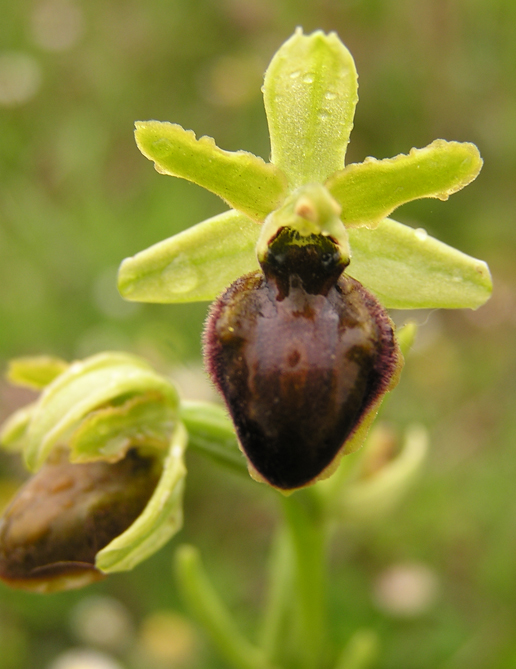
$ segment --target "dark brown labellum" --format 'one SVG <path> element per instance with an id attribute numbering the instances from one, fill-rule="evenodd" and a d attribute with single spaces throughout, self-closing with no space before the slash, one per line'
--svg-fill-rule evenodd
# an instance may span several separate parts
<path id="1" fill-rule="evenodd" d="M 105 546 L 129 527 L 144 509 L 157 483 L 161 468 L 154 457 L 144 457 L 132 448 L 125 458 L 116 463 L 94 462 L 83 464 L 73 464 L 68 461 L 66 451 L 58 451 L 20 490 L 11 502 L 0 521 L 0 578 L 12 586 L 34 591 L 47 592 L 78 587 L 102 578 L 103 574 L 95 568 L 95 555 Z"/>
<path id="2" fill-rule="evenodd" d="M 255 470 L 274 487 L 290 491 L 315 481 L 332 462 L 378 398 L 387 390 L 398 367 L 399 355 L 390 320 L 382 306 L 360 283 L 343 273 L 344 266 L 336 246 L 329 237 L 315 236 L 301 238 L 289 228 L 283 228 L 269 245 L 268 253 L 262 262 L 262 270 L 242 277 L 232 284 L 212 306 L 205 333 L 205 357 L 208 370 L 224 398 L 235 425 L 241 447 Z"/>

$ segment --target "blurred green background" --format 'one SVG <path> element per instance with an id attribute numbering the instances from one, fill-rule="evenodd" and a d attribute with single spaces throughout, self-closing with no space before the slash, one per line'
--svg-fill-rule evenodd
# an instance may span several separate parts
<path id="1" fill-rule="evenodd" d="M 354 54 L 360 77 L 360 99 L 347 162 L 388 157 L 439 138 L 476 142 L 486 163 L 476 182 L 446 202 L 423 200 L 400 209 L 396 217 L 490 263 L 495 285 L 492 301 L 476 312 L 397 313 L 397 323 L 411 316 L 421 324 L 417 343 L 385 416 L 397 430 L 415 421 L 427 426 L 431 436 L 431 452 L 422 476 L 398 509 L 387 520 L 340 531 L 332 557 L 332 626 L 335 637 L 345 641 L 356 628 L 371 627 L 381 636 L 380 669 L 509 669 L 516 666 L 516 224 L 516 3 L 512 0 L 211 0 L 0 0 L 0 366 L 11 356 L 44 353 L 76 358 L 109 348 L 137 351 L 177 378 L 186 397 L 207 397 L 211 391 L 200 371 L 200 335 L 207 305 L 170 306 L 125 304 L 114 287 L 117 266 L 123 258 L 225 209 L 224 204 L 195 185 L 158 175 L 135 147 L 131 130 L 136 119 L 169 120 L 213 137 L 225 150 L 247 149 L 267 159 L 269 150 L 260 86 L 268 60 L 295 28 L 335 30 Z M 183 617 L 170 567 L 173 547 L 185 539 L 198 544 L 219 588 L 246 629 L 263 599 L 265 555 L 275 520 L 275 498 L 261 485 L 237 479 L 190 454 L 185 530 L 169 547 L 130 574 L 115 576 L 85 591 L 45 597 L 14 592 L 0 585 L 0 669 L 63 669 L 72 667 L 71 649 L 90 649 L 90 668 L 224 667 Z M 393 574 L 416 574 L 416 583 L 432 583 L 432 595 L 419 611 L 405 612 L 381 595 Z M 3 504 L 24 474 L 14 459 L 2 454 L 0 496 Z M 0 385 L 0 419 L 26 399 L 25 394 Z"/>

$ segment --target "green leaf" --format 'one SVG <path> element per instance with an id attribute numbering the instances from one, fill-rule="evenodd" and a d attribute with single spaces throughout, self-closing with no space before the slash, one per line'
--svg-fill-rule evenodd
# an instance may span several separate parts
<path id="1" fill-rule="evenodd" d="M 470 143 L 449 142 L 438 139 L 423 149 L 412 149 L 408 155 L 399 155 L 391 159 L 379 160 L 368 158 L 362 163 L 349 165 L 329 178 L 325 185 L 342 207 L 341 219 L 346 226 L 376 226 L 395 209 L 403 204 L 416 199 L 431 197 L 445 200 L 452 194 L 463 188 L 476 178 L 482 166 L 482 160 L 476 146 Z"/>
<path id="2" fill-rule="evenodd" d="M 119 271 L 118 286 L 123 297 L 129 300 L 149 302 L 171 303 L 212 300 L 225 288 L 240 276 L 259 267 L 255 252 L 255 248 L 261 228 L 246 216 L 232 210 L 202 222 L 123 261 Z"/>
<path id="3" fill-rule="evenodd" d="M 352 56 L 335 33 L 325 34 L 319 30 L 306 37 L 299 28 L 294 35 L 280 48 L 273 58 L 266 72 L 263 92 L 271 139 L 271 162 L 278 166 L 286 174 L 291 188 L 312 182 L 322 183 L 335 171 L 343 168 L 357 100 L 357 74 Z"/>
<path id="4" fill-rule="evenodd" d="M 37 404 L 27 431 L 27 443 L 24 454 L 27 466 L 30 470 L 36 470 L 41 466 L 54 446 L 67 440 L 80 421 L 90 412 L 115 399 L 127 394 L 133 394 L 155 390 L 167 398 L 167 402 L 172 406 L 178 403 L 177 392 L 171 383 L 154 372 L 150 366 L 137 357 L 119 353 L 106 353 L 94 356 L 84 361 L 74 363 L 52 383 L 43 392 Z"/>
<path id="5" fill-rule="evenodd" d="M 7 373 L 7 379 L 13 384 L 27 387 L 38 390 L 42 389 L 68 368 L 68 363 L 59 358 L 47 356 L 37 356 L 33 357 L 27 357 L 17 358 L 10 361 Z"/>
<path id="6" fill-rule="evenodd" d="M 390 219 L 386 219 L 375 229 L 353 228 L 348 231 L 352 256 L 347 272 L 374 293 L 387 308 L 409 309 L 420 308 L 478 308 L 489 299 L 492 289 L 491 278 L 486 264 L 432 238 L 422 229 L 416 230 Z"/>
<path id="7" fill-rule="evenodd" d="M 170 406 L 163 395 L 155 391 L 151 391 L 130 398 L 120 405 L 103 407 L 87 415 L 70 438 L 70 461 L 74 463 L 90 462 L 95 460 L 116 461 L 123 457 L 129 448 L 140 446 L 166 449 L 176 422 L 177 412 L 175 406 Z"/>
<path id="8" fill-rule="evenodd" d="M 187 441 L 187 432 L 182 424 L 178 423 L 171 440 L 169 452 L 164 463 L 163 473 L 153 494 L 143 512 L 129 528 L 106 546 L 96 556 L 96 567 L 105 573 L 130 570 L 161 548 L 181 527 L 183 519 L 182 504 L 185 476 L 184 453 Z"/>
<path id="9" fill-rule="evenodd" d="M 286 193 L 286 178 L 278 168 L 245 151 L 227 152 L 217 147 L 212 138 L 202 137 L 197 140 L 193 131 L 187 131 L 177 124 L 156 121 L 136 122 L 135 138 L 139 149 L 148 158 L 154 161 L 157 172 L 186 179 L 211 191 L 226 201 L 230 206 L 257 221 L 262 221 L 269 213 L 280 205 Z"/>

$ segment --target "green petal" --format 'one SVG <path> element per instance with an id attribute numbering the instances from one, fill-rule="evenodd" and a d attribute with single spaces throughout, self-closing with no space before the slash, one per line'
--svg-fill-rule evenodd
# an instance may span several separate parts
<path id="1" fill-rule="evenodd" d="M 202 222 L 123 261 L 119 271 L 118 286 L 123 297 L 129 300 L 147 302 L 171 303 L 212 300 L 225 288 L 240 276 L 258 268 L 255 249 L 261 227 L 247 217 L 232 210 Z"/>
<path id="2" fill-rule="evenodd" d="M 403 204 L 416 199 L 430 197 L 446 200 L 450 194 L 458 191 L 475 179 L 482 166 L 482 160 L 475 144 L 436 140 L 424 149 L 412 149 L 408 155 L 399 155 L 392 159 L 380 160 L 368 158 L 362 163 L 349 165 L 329 178 L 325 185 L 342 207 L 341 219 L 346 226 L 376 226 L 395 209 Z"/>
<path id="3" fill-rule="evenodd" d="M 178 423 L 171 441 L 169 453 L 165 461 L 162 476 L 152 496 L 143 512 L 129 528 L 100 551 L 96 557 L 96 567 L 105 573 L 129 570 L 157 551 L 181 528 L 183 519 L 182 502 L 186 469 L 184 463 L 184 453 L 187 441 L 187 432 L 182 424 Z"/>
<path id="4" fill-rule="evenodd" d="M 94 411 L 83 420 L 73 434 L 69 443 L 71 453 L 69 458 L 72 463 L 90 462 L 95 460 L 116 461 L 123 457 L 129 448 L 138 446 L 166 449 L 176 422 L 176 407 L 168 404 L 161 393 L 151 391 L 130 398 L 120 405 L 103 407 Z"/>
<path id="5" fill-rule="evenodd" d="M 422 229 L 416 230 L 390 219 L 385 219 L 376 229 L 352 228 L 349 232 L 352 259 L 347 271 L 377 296 L 385 307 L 402 309 L 423 308 L 477 308 L 486 302 L 492 292 L 492 283 L 488 267 L 485 263 L 469 256 L 431 237 Z"/>
<path id="6" fill-rule="evenodd" d="M 27 387 L 38 390 L 42 389 L 68 368 L 68 363 L 59 358 L 47 356 L 29 357 L 17 358 L 10 361 L 7 373 L 7 379 L 13 384 Z"/>
<path id="7" fill-rule="evenodd" d="M 294 35 L 275 54 L 266 72 L 263 92 L 271 139 L 271 161 L 286 174 L 291 188 L 312 182 L 322 183 L 336 170 L 342 169 L 357 101 L 357 74 L 352 56 L 335 33 L 325 34 L 319 30 L 306 37 L 299 28 Z"/>
<path id="8" fill-rule="evenodd" d="M 154 161 L 157 172 L 186 179 L 211 191 L 226 201 L 230 206 L 245 214 L 254 220 L 261 221 L 273 210 L 279 206 L 286 192 L 286 179 L 278 168 L 247 152 L 227 152 L 217 147 L 212 139 L 208 137 L 197 139 L 192 131 L 187 131 L 177 124 L 156 121 L 136 122 L 135 138 L 140 151 L 148 158 Z"/>
<path id="9" fill-rule="evenodd" d="M 52 449 L 59 443 L 64 443 L 81 420 L 90 412 L 116 398 L 128 394 L 146 392 L 154 389 L 166 397 L 170 405 L 178 404 L 178 396 L 172 384 L 154 372 L 150 366 L 137 357 L 119 353 L 106 353 L 94 356 L 84 361 L 74 363 L 50 385 L 43 392 L 34 411 L 26 436 L 25 458 L 27 466 L 30 470 L 36 470 L 41 466 Z"/>

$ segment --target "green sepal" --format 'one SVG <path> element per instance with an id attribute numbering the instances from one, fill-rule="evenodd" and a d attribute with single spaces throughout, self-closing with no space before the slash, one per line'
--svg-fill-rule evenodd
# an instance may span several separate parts
<path id="1" fill-rule="evenodd" d="M 121 294 L 125 299 L 146 302 L 171 303 L 198 301 L 210 301 L 216 298 L 220 292 L 240 276 L 259 267 L 255 249 L 261 227 L 241 213 L 231 210 L 202 222 L 123 261 L 119 270 L 118 287 Z"/>
<path id="2" fill-rule="evenodd" d="M 286 179 L 279 168 L 246 151 L 228 152 L 217 147 L 213 139 L 205 136 L 197 140 L 193 131 L 184 130 L 181 126 L 167 122 L 151 121 L 136 122 L 135 138 L 139 149 L 144 155 L 155 163 L 156 170 L 160 173 L 186 179 L 213 192 L 227 202 L 229 206 L 245 214 L 254 220 L 261 221 L 272 211 L 279 206 L 286 193 Z"/>
<path id="3" fill-rule="evenodd" d="M 70 452 L 69 460 L 74 463 L 90 462 L 95 460 L 116 461 L 123 457 L 129 448 L 140 446 L 148 448 L 166 449 L 176 422 L 177 414 L 176 407 L 168 404 L 165 397 L 157 391 L 150 391 L 145 393 L 131 397 L 120 405 L 103 407 L 94 411 L 86 416 L 72 435 L 69 442 Z"/>
<path id="4" fill-rule="evenodd" d="M 0 445 L 9 451 L 19 451 L 25 448 L 27 431 L 36 407 L 36 401 L 18 410 L 11 415 L 7 419 L 3 424 L 0 431 Z"/>
<path id="5" fill-rule="evenodd" d="M 357 101 L 357 74 L 352 56 L 335 33 L 325 34 L 319 30 L 307 36 L 298 28 L 293 36 L 283 44 L 273 58 L 266 72 L 263 90 L 271 141 L 271 162 L 278 166 L 287 176 L 291 189 L 311 182 L 323 183 L 332 173 L 343 168 Z"/>
<path id="6" fill-rule="evenodd" d="M 37 390 L 41 390 L 67 369 L 68 363 L 60 358 L 48 356 L 35 356 L 33 357 L 23 357 L 14 359 L 9 362 L 6 378 L 12 384 L 26 387 Z"/>
<path id="7" fill-rule="evenodd" d="M 467 255 L 429 236 L 424 230 L 411 228 L 391 219 L 384 219 L 376 229 L 354 228 L 348 230 L 352 257 L 347 272 L 374 293 L 386 308 L 408 309 L 423 308 L 478 308 L 489 299 L 492 289 L 492 283 L 488 267 L 484 262 Z"/>
<path id="8" fill-rule="evenodd" d="M 448 142 L 439 138 L 423 149 L 412 149 L 408 155 L 402 154 L 390 159 L 380 160 L 368 158 L 362 163 L 352 164 L 332 175 L 325 184 L 329 191 L 342 207 L 341 219 L 347 227 L 358 226 L 374 227 L 401 205 L 416 199 L 432 197 L 444 200 L 473 181 L 481 169 L 483 162 L 476 146 L 470 143 Z"/>
<path id="9" fill-rule="evenodd" d="M 92 411 L 121 396 L 147 392 L 153 390 L 160 392 L 171 406 L 178 405 L 177 391 L 171 383 L 154 372 L 150 366 L 139 358 L 124 353 L 103 353 L 73 364 L 44 390 L 37 404 L 27 431 L 27 442 L 24 453 L 27 467 L 33 471 L 37 470 L 43 463 L 53 447 L 66 441 L 78 424 Z"/>
<path id="10" fill-rule="evenodd" d="M 177 423 L 170 444 L 169 450 L 164 462 L 162 475 L 150 500 L 142 513 L 129 528 L 97 553 L 95 566 L 105 573 L 130 570 L 161 548 L 182 526 L 183 518 L 182 503 L 186 470 L 184 463 L 184 453 L 187 442 L 187 433 L 182 423 Z"/>

